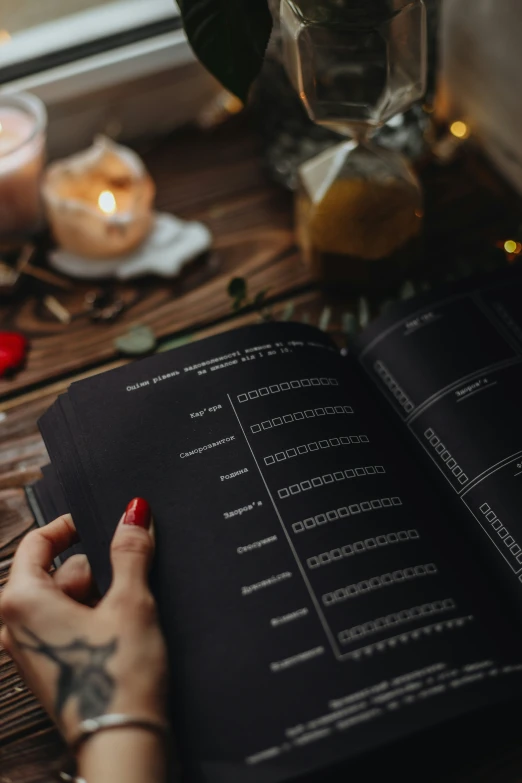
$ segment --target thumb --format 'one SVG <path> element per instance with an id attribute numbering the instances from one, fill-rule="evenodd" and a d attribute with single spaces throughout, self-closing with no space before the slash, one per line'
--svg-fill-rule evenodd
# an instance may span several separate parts
<path id="1" fill-rule="evenodd" d="M 152 518 L 150 506 L 145 499 L 135 498 L 128 504 L 127 508 L 116 529 L 111 545 L 111 560 L 113 572 L 113 587 L 129 590 L 140 585 L 146 585 L 149 570 L 154 552 L 154 541 L 152 533 Z"/>

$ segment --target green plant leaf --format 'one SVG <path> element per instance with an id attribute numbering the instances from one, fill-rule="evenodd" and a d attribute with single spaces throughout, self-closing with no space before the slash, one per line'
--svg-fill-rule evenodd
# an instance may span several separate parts
<path id="1" fill-rule="evenodd" d="M 268 289 L 266 289 L 261 291 L 256 294 L 253 300 L 253 306 L 259 308 L 263 306 L 268 292 Z"/>
<path id="2" fill-rule="evenodd" d="M 247 284 L 245 278 L 236 277 L 231 280 L 228 286 L 228 295 L 234 300 L 233 305 L 235 309 L 239 308 L 247 296 Z"/>
<path id="3" fill-rule="evenodd" d="M 225 87 L 246 103 L 251 84 L 260 72 L 272 27 L 272 20 L 267 0 L 178 0 L 184 27 L 190 44 L 196 55 L 203 64 Z"/>

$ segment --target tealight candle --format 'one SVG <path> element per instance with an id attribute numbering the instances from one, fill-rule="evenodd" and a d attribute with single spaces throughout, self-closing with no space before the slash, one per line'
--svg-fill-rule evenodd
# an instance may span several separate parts
<path id="1" fill-rule="evenodd" d="M 45 135 L 47 120 L 46 108 L 39 99 L 32 95 L 21 93 L 17 95 L 0 95 L 0 236 L 10 238 L 26 234 L 37 227 L 41 217 L 40 182 L 45 152 Z"/>
<path id="2" fill-rule="evenodd" d="M 62 249 L 85 258 L 110 258 L 124 255 L 141 244 L 150 231 L 153 219 L 152 206 L 155 193 L 155 187 L 140 158 L 131 150 L 100 136 L 90 149 L 53 164 L 47 169 L 42 190 L 52 231 L 57 242 Z"/>

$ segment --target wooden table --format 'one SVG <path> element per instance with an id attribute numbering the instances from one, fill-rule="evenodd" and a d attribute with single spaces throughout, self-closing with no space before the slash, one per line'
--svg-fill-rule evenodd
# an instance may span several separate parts
<path id="1" fill-rule="evenodd" d="M 266 289 L 275 318 L 290 318 L 321 324 L 339 338 L 343 313 L 354 307 L 356 299 L 347 295 L 338 301 L 324 296 L 299 258 L 294 242 L 291 196 L 270 183 L 262 165 L 258 141 L 241 117 L 210 133 L 182 131 L 163 141 L 144 156 L 158 187 L 158 208 L 187 218 L 203 220 L 214 232 L 214 247 L 208 257 L 194 264 L 174 283 L 155 280 L 117 285 L 121 296 L 141 295 L 138 303 L 113 324 L 92 324 L 84 313 L 84 295 L 95 286 L 78 284 L 70 291 L 53 292 L 74 317 L 69 325 L 60 324 L 41 305 L 41 289 L 31 287 L 12 303 L 0 307 L 0 329 L 19 328 L 29 336 L 32 347 L 26 367 L 11 380 L 0 380 L 0 585 L 4 585 L 18 541 L 34 524 L 22 487 L 38 478 L 48 456 L 37 428 L 37 419 L 73 379 L 104 370 L 125 361 L 118 353 L 113 341 L 135 323 L 148 324 L 160 339 L 176 335 L 191 340 L 260 319 L 258 312 L 233 313 L 226 286 L 232 276 L 246 277 L 251 297 Z M 448 247 L 457 248 L 467 257 L 474 252 L 466 221 L 466 205 L 474 223 L 483 213 L 490 234 L 500 236 L 513 217 L 507 205 L 514 203 L 510 192 L 475 155 L 459 159 L 451 169 L 429 166 L 422 173 L 428 188 L 428 247 L 424 266 L 443 277 L 448 268 Z M 63 749 L 60 739 L 46 715 L 21 681 L 6 654 L 0 650 L 0 783 L 46 783 L 52 778 L 51 769 Z M 465 783 L 513 783 L 522 779 L 522 753 L 504 752 L 479 769 L 449 773 L 445 780 Z M 454 222 L 457 205 L 460 219 Z"/>

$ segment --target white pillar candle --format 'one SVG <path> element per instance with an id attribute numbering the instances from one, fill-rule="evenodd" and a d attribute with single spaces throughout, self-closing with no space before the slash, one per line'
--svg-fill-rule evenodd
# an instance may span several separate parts
<path id="1" fill-rule="evenodd" d="M 38 226 L 41 216 L 40 182 L 45 154 L 45 136 L 47 117 L 44 105 L 37 97 L 27 94 L 0 95 L 0 237 L 14 237 L 31 232 Z"/>

